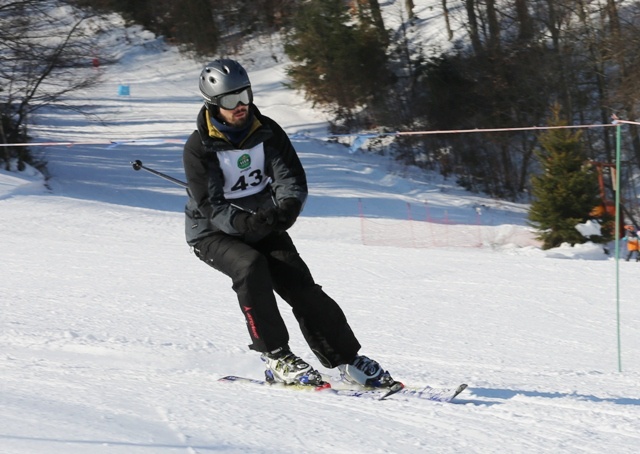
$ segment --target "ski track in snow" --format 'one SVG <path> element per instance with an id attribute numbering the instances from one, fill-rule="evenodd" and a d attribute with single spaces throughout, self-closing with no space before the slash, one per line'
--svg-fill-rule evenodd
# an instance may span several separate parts
<path id="1" fill-rule="evenodd" d="M 366 353 L 380 361 L 397 378 L 410 385 L 452 386 L 462 382 L 470 384 L 453 405 L 396 398 L 381 402 L 330 395 L 236 386 L 215 381 L 227 373 L 262 378 L 263 367 L 256 353 L 247 350 L 248 336 L 228 279 L 195 259 L 183 240 L 184 190 L 145 172 L 133 172 L 130 162 L 136 160 L 182 180 L 181 145 L 173 143 L 111 147 L 104 145 L 43 148 L 52 176 L 46 187 L 36 174 L 0 172 L 1 287 L 0 376 L 0 450 L 1 454 L 154 453 L 277 453 L 288 452 L 495 453 L 501 452 L 634 453 L 640 443 L 640 323 L 638 263 L 620 262 L 621 339 L 623 372 L 618 372 L 615 282 L 615 260 L 605 258 L 594 245 L 543 252 L 535 248 L 408 248 L 362 245 L 357 199 L 364 199 L 377 216 L 400 223 L 406 218 L 406 201 L 420 205 L 427 201 L 434 217 L 445 212 L 460 219 L 475 219 L 475 206 L 482 205 L 494 224 L 526 228 L 524 205 L 500 203 L 465 192 L 434 176 L 388 174 L 397 167 L 382 157 L 349 153 L 346 147 L 308 138 L 293 139 L 309 174 L 311 195 L 303 214 L 290 233 L 324 291 L 340 302 Z M 31 133 L 44 140 L 185 139 L 192 130 L 200 103 L 195 82 L 200 66 L 153 42 L 127 50 L 121 63 L 105 69 L 107 82 L 88 93 L 79 93 L 67 102 L 87 106 L 95 116 L 86 118 L 74 112 L 42 112 Z M 280 85 L 285 64 L 274 64 L 269 46 L 250 49 L 250 69 L 259 108 L 280 121 L 290 134 L 324 135 L 327 123 L 299 97 Z M 318 366 L 296 327 L 294 317 L 281 305 L 294 351 Z M 116 96 L 119 83 L 130 83 L 131 97 Z"/>

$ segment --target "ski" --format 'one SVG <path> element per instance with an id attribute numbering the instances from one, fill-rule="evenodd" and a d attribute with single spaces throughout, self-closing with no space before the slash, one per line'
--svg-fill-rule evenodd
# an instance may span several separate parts
<path id="1" fill-rule="evenodd" d="M 219 378 L 218 381 L 237 383 L 261 386 L 273 388 L 311 392 L 315 391 L 320 392 L 343 396 L 366 398 L 377 400 L 383 400 L 401 390 L 403 385 L 399 382 L 396 387 L 376 389 L 358 388 L 333 388 L 330 383 L 326 382 L 318 386 L 296 385 L 288 385 L 278 382 L 269 382 L 265 380 L 256 379 L 232 375 Z"/>
<path id="2" fill-rule="evenodd" d="M 451 402 L 469 386 L 463 383 L 454 388 L 435 388 L 428 386 L 421 388 L 406 388 L 402 391 L 400 391 L 403 395 L 421 399 L 442 402 Z"/>
<path id="3" fill-rule="evenodd" d="M 425 386 L 421 387 L 413 386 L 407 386 L 399 382 L 395 382 L 401 386 L 388 393 L 385 397 L 394 395 L 412 399 L 426 400 L 440 402 L 451 402 L 469 386 L 464 383 L 452 388 L 444 387 L 437 387 Z M 353 389 L 353 386 L 358 386 L 342 381 L 344 380 L 325 376 L 325 380 L 329 383 L 337 390 L 344 389 L 341 387 L 346 387 L 346 389 Z M 380 389 L 373 389 L 373 391 L 380 393 L 384 393 L 384 388 Z M 371 390 L 371 388 L 358 388 L 360 389 Z"/>
<path id="4" fill-rule="evenodd" d="M 272 383 L 262 380 L 233 375 L 229 375 L 218 379 L 219 382 L 237 383 L 284 389 L 306 391 L 313 391 L 332 394 L 336 395 L 377 400 L 384 400 L 391 397 L 400 396 L 412 399 L 426 400 L 440 402 L 451 402 L 463 391 L 467 388 L 467 384 L 461 384 L 454 388 L 434 388 L 429 386 L 423 387 L 407 387 L 398 381 L 391 388 L 373 388 L 357 387 L 338 380 L 335 387 L 328 381 L 319 386 L 290 385 L 286 385 L 282 383 Z"/>

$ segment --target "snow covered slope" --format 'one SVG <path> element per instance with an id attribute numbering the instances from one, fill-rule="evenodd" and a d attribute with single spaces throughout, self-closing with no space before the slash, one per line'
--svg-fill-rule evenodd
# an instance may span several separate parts
<path id="1" fill-rule="evenodd" d="M 383 159 L 350 153 L 344 147 L 308 138 L 294 140 L 309 174 L 311 195 L 304 214 L 290 232 L 319 283 L 340 302 L 363 346 L 363 352 L 379 360 L 396 378 L 413 385 L 470 383 L 456 405 L 396 400 L 377 402 L 319 394 L 247 388 L 215 382 L 222 375 L 235 374 L 261 378 L 263 367 L 256 353 L 247 350 L 248 336 L 228 279 L 195 259 L 183 239 L 184 190 L 145 172 L 134 172 L 129 163 L 138 158 L 151 167 L 183 179 L 180 142 L 192 131 L 199 104 L 196 82 L 200 66 L 150 40 L 146 45 L 128 50 L 121 64 L 105 69 L 107 83 L 68 102 L 87 105 L 95 116 L 87 118 L 69 111 L 43 113 L 33 131 L 40 140 L 71 141 L 137 139 L 151 141 L 113 147 L 94 145 L 43 148 L 53 177 L 46 188 L 36 175 L 0 172 L 0 288 L 0 452 L 4 454 L 175 453 L 389 452 L 394 453 L 589 452 L 634 453 L 640 441 L 640 309 L 635 299 L 640 293 L 639 263 L 620 262 L 621 345 L 623 372 L 618 372 L 615 263 L 593 247 L 563 248 L 545 253 L 535 248 L 414 248 L 362 245 L 357 200 L 365 200 L 381 220 L 406 220 L 406 203 L 429 203 L 435 217 L 437 212 L 473 218 L 478 203 L 490 207 L 494 223 L 524 226 L 526 207 L 474 197 L 435 177 L 416 177 Z M 249 66 L 259 108 L 281 122 L 290 135 L 302 133 L 315 137 L 326 134 L 326 122 L 297 95 L 280 85 L 285 69 L 254 49 Z M 284 303 L 281 308 L 291 330 L 292 349 L 317 366 Z M 118 86 L 127 83 L 131 96 L 118 96 Z"/>

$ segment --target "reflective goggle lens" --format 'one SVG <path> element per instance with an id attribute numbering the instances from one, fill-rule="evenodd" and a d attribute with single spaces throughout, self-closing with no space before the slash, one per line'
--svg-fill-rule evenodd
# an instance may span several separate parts
<path id="1" fill-rule="evenodd" d="M 248 87 L 238 92 L 230 93 L 219 96 L 215 98 L 215 103 L 220 107 L 227 110 L 232 110 L 236 108 L 239 104 L 247 105 L 251 103 L 253 99 L 252 91 L 250 87 Z"/>

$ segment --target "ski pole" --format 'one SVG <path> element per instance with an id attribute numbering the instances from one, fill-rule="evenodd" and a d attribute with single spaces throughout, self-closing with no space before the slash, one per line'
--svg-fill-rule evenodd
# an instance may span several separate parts
<path id="1" fill-rule="evenodd" d="M 187 183 L 175 178 L 155 170 L 145 166 L 143 164 L 140 160 L 135 160 L 137 161 L 131 162 L 134 170 L 138 171 L 141 169 L 145 170 L 151 173 L 164 179 L 174 183 L 187 189 L 189 193 L 189 189 Z M 256 214 L 253 210 L 243 207 L 233 203 L 230 203 L 230 205 L 240 210 L 247 212 L 251 214 Z"/>
<path id="2" fill-rule="evenodd" d="M 135 160 L 137 161 L 131 162 L 134 170 L 139 171 L 141 168 L 153 174 L 178 185 L 185 188 L 189 188 L 188 187 L 187 183 L 165 174 L 145 166 L 143 164 L 140 160 Z"/>

